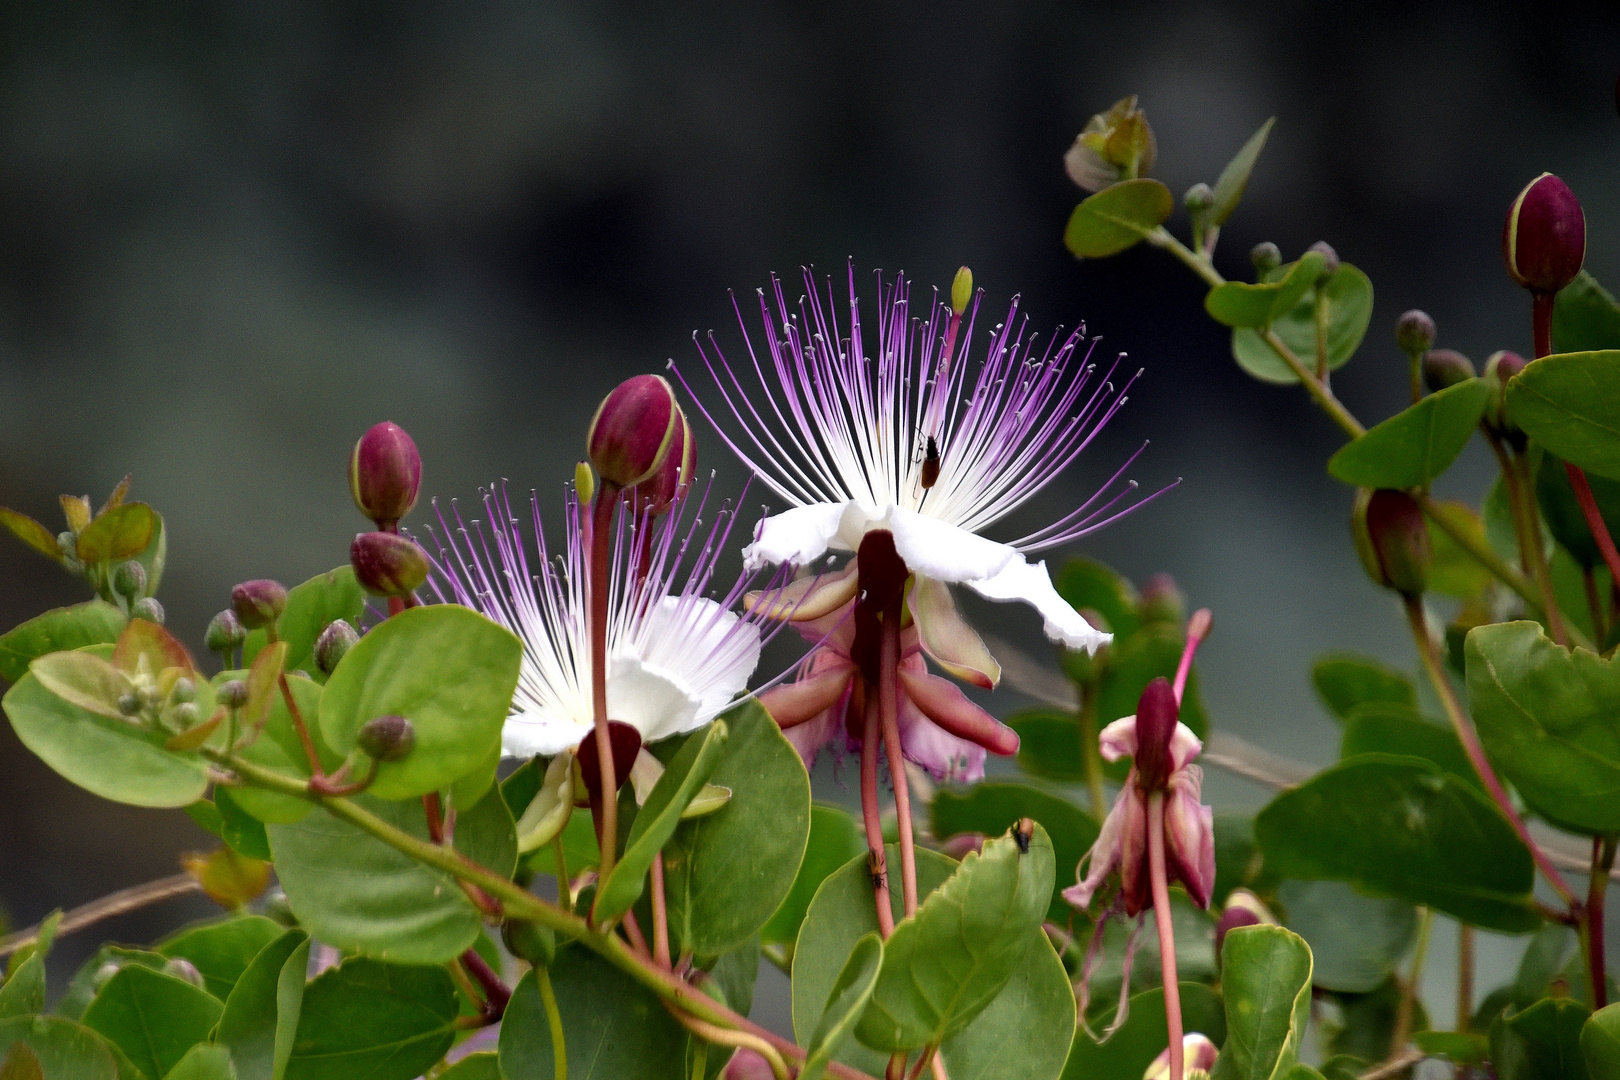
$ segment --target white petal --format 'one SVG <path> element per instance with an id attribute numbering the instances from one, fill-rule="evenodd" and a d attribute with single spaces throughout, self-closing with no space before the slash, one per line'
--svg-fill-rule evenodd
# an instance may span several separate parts
<path id="1" fill-rule="evenodd" d="M 745 567 L 751 573 L 766 565 L 788 563 L 805 567 L 833 548 L 846 507 L 854 505 L 849 503 L 823 503 L 793 508 L 766 518 L 757 527 L 754 541 L 743 549 Z M 838 545 L 843 550 L 854 550 L 848 546 Z"/>
<path id="2" fill-rule="evenodd" d="M 1031 605 L 1043 616 L 1045 633 L 1053 640 L 1075 649 L 1084 649 L 1089 653 L 1112 640 L 1112 635 L 1096 630 L 1057 593 L 1046 570 L 1044 561 L 1032 564 L 1018 555 L 995 575 L 982 580 L 968 580 L 967 585 L 987 598 L 998 601 L 1020 600 Z"/>
<path id="3" fill-rule="evenodd" d="M 898 507 L 889 507 L 883 518 L 868 527 L 887 527 L 893 532 L 897 552 L 911 571 L 943 582 L 956 583 L 994 578 L 1014 561 L 1022 562 L 1022 556 L 1011 546 L 994 542 L 941 520 Z"/>
<path id="4" fill-rule="evenodd" d="M 691 727 L 700 705 L 699 700 L 665 671 L 656 668 L 631 655 L 613 658 L 609 666 L 607 684 L 608 714 L 610 719 L 632 725 L 640 732 L 644 742 L 653 742 Z"/>
<path id="5" fill-rule="evenodd" d="M 1136 719 L 1134 714 L 1112 722 L 1105 726 L 1099 736 L 1100 755 L 1106 761 L 1111 763 L 1136 754 Z"/>
<path id="6" fill-rule="evenodd" d="M 636 651 L 645 667 L 671 681 L 698 704 L 692 716 L 665 734 L 672 734 L 701 726 L 727 706 L 745 688 L 759 661 L 761 645 L 757 627 L 741 624 L 741 618 L 712 600 L 699 596 L 666 597 L 644 622 L 637 636 Z"/>
<path id="7" fill-rule="evenodd" d="M 530 709 L 508 717 L 502 731 L 502 751 L 504 756 L 514 758 L 529 758 L 536 755 L 551 756 L 576 746 L 592 729 L 591 724 L 581 724 L 569 719 L 562 719 L 540 709 Z"/>

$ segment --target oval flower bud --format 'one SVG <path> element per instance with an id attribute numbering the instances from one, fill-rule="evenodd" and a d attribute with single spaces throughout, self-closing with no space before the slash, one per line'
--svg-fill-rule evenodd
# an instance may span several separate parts
<path id="1" fill-rule="evenodd" d="M 1532 292 L 1555 293 L 1571 282 L 1579 272 L 1584 262 L 1586 231 L 1584 216 L 1579 200 L 1562 180 L 1550 173 L 1543 173 L 1525 187 L 1511 205 L 1504 224 L 1502 243 L 1506 270 L 1516 283 Z"/>
<path id="2" fill-rule="evenodd" d="M 1353 515 L 1353 530 L 1357 551 L 1370 577 L 1378 584 L 1407 596 L 1417 596 L 1425 590 L 1432 557 L 1428 528 L 1419 503 L 1404 491 L 1360 489 Z"/>
<path id="3" fill-rule="evenodd" d="M 1164 790 L 1174 767 L 1169 748 L 1179 719 L 1179 708 L 1171 683 L 1162 676 L 1149 682 L 1139 699 L 1136 715 L 1136 730 L 1137 748 L 1135 758 L 1138 785 L 1145 793 Z"/>
<path id="4" fill-rule="evenodd" d="M 166 617 L 165 610 L 159 601 L 151 597 L 145 597 L 135 601 L 130 610 L 130 616 L 148 621 L 160 626 L 164 624 Z"/>
<path id="5" fill-rule="evenodd" d="M 1434 321 L 1426 312 L 1416 309 L 1405 311 L 1398 319 L 1395 326 L 1395 336 L 1398 347 L 1410 357 L 1425 353 L 1433 347 L 1437 332 Z"/>
<path id="6" fill-rule="evenodd" d="M 1185 1074 L 1190 1080 L 1196 1072 L 1207 1076 L 1213 1069 L 1218 1055 L 1218 1048 L 1207 1036 L 1197 1032 L 1185 1033 L 1182 1040 Z M 1168 1046 L 1148 1067 L 1144 1073 L 1143 1080 L 1166 1080 L 1170 1075 L 1169 1052 Z"/>
<path id="7" fill-rule="evenodd" d="M 679 420 L 674 437 L 664 461 L 653 475 L 629 490 L 626 497 L 635 512 L 659 516 L 668 512 L 676 499 L 684 495 L 692 484 L 695 466 L 695 439 L 684 412 L 678 409 Z"/>
<path id="8" fill-rule="evenodd" d="M 361 726 L 356 737 L 357 746 L 368 756 L 380 762 L 393 762 L 403 759 L 413 750 L 415 741 L 414 727 L 408 719 L 397 715 L 386 715 L 371 719 Z"/>
<path id="9" fill-rule="evenodd" d="M 951 307 L 953 314 L 960 316 L 965 312 L 973 294 L 973 277 L 971 269 L 966 266 L 961 266 L 954 276 L 951 291 Z"/>
<path id="10" fill-rule="evenodd" d="M 1512 442 L 1521 449 L 1525 440 L 1523 434 L 1508 418 L 1506 408 L 1506 391 L 1508 382 L 1528 365 L 1526 360 L 1517 353 L 1507 350 L 1500 350 L 1489 357 L 1485 365 L 1484 376 L 1493 395 L 1483 418 L 1488 429 Z"/>
<path id="11" fill-rule="evenodd" d="M 133 560 L 128 560 L 118 566 L 113 575 L 112 586 L 115 593 L 128 599 L 133 600 L 145 592 L 147 577 L 143 564 Z"/>
<path id="12" fill-rule="evenodd" d="M 1268 241 L 1257 244 L 1251 249 L 1250 256 L 1258 275 L 1262 278 L 1268 273 L 1281 265 L 1281 253 L 1277 244 Z"/>
<path id="13" fill-rule="evenodd" d="M 1475 370 L 1470 360 L 1458 351 L 1447 349 L 1430 349 L 1423 354 L 1423 377 L 1429 392 L 1437 392 L 1475 377 Z"/>
<path id="14" fill-rule="evenodd" d="M 249 692 L 246 682 L 238 679 L 233 679 L 222 684 L 216 692 L 216 701 L 221 705 L 227 708 L 234 709 L 241 708 L 248 700 Z"/>
<path id="15" fill-rule="evenodd" d="M 385 421 L 372 427 L 356 442 L 349 464 L 349 481 L 352 498 L 362 513 L 382 527 L 392 526 L 408 513 L 416 501 L 421 481 L 421 459 L 415 443 L 405 431 L 394 423 Z"/>
<path id="16" fill-rule="evenodd" d="M 358 632 L 348 620 L 338 619 L 328 625 L 317 638 L 314 647 L 314 655 L 317 666 L 323 674 L 330 675 L 344 656 L 360 638 Z"/>
<path id="17" fill-rule="evenodd" d="M 205 634 L 205 645 L 210 652 L 221 653 L 235 650 L 245 642 L 246 631 L 233 610 L 227 609 L 217 614 L 208 624 Z"/>
<path id="18" fill-rule="evenodd" d="M 239 584 L 232 589 L 232 608 L 241 626 L 249 630 L 257 629 L 275 622 L 285 608 L 287 600 L 287 590 L 278 582 L 267 579 L 257 579 Z"/>
<path id="19" fill-rule="evenodd" d="M 605 397 L 592 420 L 587 437 L 588 456 L 604 483 L 628 488 L 652 477 L 664 462 L 681 421 L 680 414 L 672 388 L 660 375 L 639 375 L 623 382 Z"/>
<path id="20" fill-rule="evenodd" d="M 1334 248 L 1325 241 L 1317 241 L 1306 250 L 1322 255 L 1324 262 L 1324 268 L 1322 274 L 1317 280 L 1317 288 L 1322 287 L 1338 270 L 1340 266 L 1340 260 Z"/>
<path id="21" fill-rule="evenodd" d="M 357 534 L 351 546 L 351 562 L 358 582 L 369 593 L 383 597 L 403 597 L 410 594 L 426 580 L 430 565 L 427 555 L 415 541 L 395 533 L 370 532 Z"/>

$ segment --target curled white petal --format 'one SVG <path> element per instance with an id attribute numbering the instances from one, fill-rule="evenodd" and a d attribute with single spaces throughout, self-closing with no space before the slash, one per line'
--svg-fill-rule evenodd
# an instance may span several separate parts
<path id="1" fill-rule="evenodd" d="M 1083 649 L 1090 653 L 1111 641 L 1112 635 L 1096 630 L 1057 593 L 1046 570 L 1044 561 L 1032 564 L 1014 551 L 1015 557 L 991 578 L 967 581 L 968 586 L 986 598 L 998 601 L 1020 600 L 1035 608 L 1043 616 L 1045 632 L 1049 638 L 1073 649 Z"/>
<path id="2" fill-rule="evenodd" d="M 536 755 L 551 756 L 574 747 L 593 729 L 590 723 L 580 723 L 572 717 L 558 715 L 547 709 L 533 706 L 514 712 L 507 718 L 502 731 L 502 755 L 511 758 L 528 758 Z"/>
<path id="3" fill-rule="evenodd" d="M 788 564 L 807 566 L 834 548 L 846 507 L 854 504 L 835 503 L 819 503 L 794 508 L 767 517 L 758 525 L 754 542 L 743 548 L 744 568 L 753 573 L 768 564 Z M 854 550 L 846 545 L 838 544 L 839 550 Z"/>
<path id="4" fill-rule="evenodd" d="M 992 541 L 943 520 L 898 507 L 890 507 L 880 520 L 868 527 L 887 527 L 894 535 L 896 549 L 911 571 L 945 582 L 958 583 L 994 578 L 1013 562 L 1023 562 L 1022 556 L 1012 546 Z"/>

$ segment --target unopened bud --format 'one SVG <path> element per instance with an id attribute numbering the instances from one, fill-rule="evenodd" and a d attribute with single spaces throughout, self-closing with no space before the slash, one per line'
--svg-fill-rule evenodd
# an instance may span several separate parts
<path id="1" fill-rule="evenodd" d="M 385 715 L 368 721 L 360 727 L 356 737 L 357 745 L 370 757 L 381 762 L 391 762 L 401 760 L 411 752 L 415 743 L 414 727 L 408 719 L 397 715 Z"/>
<path id="2" fill-rule="evenodd" d="M 1398 347 L 1409 356 L 1416 356 L 1424 353 L 1433 347 L 1437 331 L 1433 320 L 1427 313 L 1417 309 L 1405 311 L 1398 319 L 1395 326 L 1395 337 Z"/>
<path id="3" fill-rule="evenodd" d="M 160 626 L 164 624 L 166 617 L 165 609 L 159 601 L 151 597 L 146 597 L 135 601 L 131 607 L 130 614 L 132 618 L 138 618 L 151 622 Z"/>
<path id="4" fill-rule="evenodd" d="M 274 623 L 285 608 L 287 600 L 287 590 L 278 582 L 267 579 L 258 579 L 240 583 L 232 589 L 232 608 L 241 626 L 249 630 L 258 629 Z"/>
<path id="5" fill-rule="evenodd" d="M 954 277 L 951 289 L 951 305 L 953 314 L 960 316 L 965 312 L 971 300 L 973 289 L 973 277 L 971 269 L 965 265 L 958 269 Z"/>
<path id="6" fill-rule="evenodd" d="M 1160 573 L 1152 576 L 1141 588 L 1138 610 L 1144 622 L 1161 622 L 1178 623 L 1183 619 L 1185 598 L 1174 578 L 1169 573 Z"/>
<path id="7" fill-rule="evenodd" d="M 205 635 L 205 645 L 210 652 L 223 653 L 234 651 L 244 643 L 246 636 L 246 631 L 233 610 L 228 609 L 219 613 L 209 622 Z"/>
<path id="8" fill-rule="evenodd" d="M 1265 904 L 1248 889 L 1239 888 L 1233 890 L 1229 895 L 1216 926 L 1216 956 L 1219 961 L 1226 934 L 1235 929 L 1246 926 L 1265 924 L 1276 924 L 1276 918 Z"/>
<path id="9" fill-rule="evenodd" d="M 147 582 L 146 570 L 142 564 L 133 560 L 128 560 L 118 566 L 112 577 L 112 587 L 114 592 L 128 599 L 132 600 L 144 593 Z"/>
<path id="10" fill-rule="evenodd" d="M 1147 793 L 1165 790 L 1173 768 L 1170 746 L 1179 718 L 1179 708 L 1173 688 L 1167 679 L 1159 676 L 1147 684 L 1139 700 L 1136 715 L 1136 742 L 1135 766 L 1138 788 Z"/>
<path id="11" fill-rule="evenodd" d="M 1511 205 L 1503 229 L 1503 253 L 1508 274 L 1520 286 L 1536 293 L 1555 293 L 1574 280 L 1583 265 L 1586 240 L 1586 228 L 1581 203 L 1562 180 L 1550 173 L 1543 173 L 1525 187 Z"/>
<path id="12" fill-rule="evenodd" d="M 1186 1080 L 1192 1080 L 1194 1073 L 1201 1073 L 1207 1076 L 1213 1069 L 1218 1056 L 1218 1047 L 1202 1033 L 1193 1032 L 1183 1035 L 1182 1046 Z M 1142 1080 L 1167 1080 L 1170 1075 L 1169 1052 L 1168 1046 L 1148 1067 Z"/>
<path id="13" fill-rule="evenodd" d="M 625 497 L 635 513 L 661 516 L 669 511 L 676 500 L 685 495 L 694 478 L 696 446 L 693 434 L 684 412 L 678 409 L 679 421 L 672 442 L 663 462 L 651 477 L 629 489 Z"/>
<path id="14" fill-rule="evenodd" d="M 330 675 L 344 656 L 359 639 L 359 634 L 352 624 L 345 620 L 339 619 L 329 624 L 318 637 L 314 646 L 314 655 L 317 667 L 323 674 Z"/>
<path id="15" fill-rule="evenodd" d="M 181 730 L 185 730 L 195 725 L 199 718 L 199 710 L 194 702 L 185 702 L 175 706 L 171 715 L 175 725 Z"/>
<path id="16" fill-rule="evenodd" d="M 591 503 L 594 495 L 594 475 L 588 462 L 581 461 L 575 464 L 575 490 L 580 505 L 587 506 Z"/>
<path id="17" fill-rule="evenodd" d="M 184 677 L 177 679 L 170 693 L 170 700 L 178 704 L 188 703 L 195 700 L 195 685 L 192 679 Z"/>
<path id="18" fill-rule="evenodd" d="M 1146 175 L 1152 170 L 1156 156 L 1156 141 L 1143 111 L 1137 107 L 1137 99 L 1134 95 L 1116 102 L 1108 111 L 1093 116 L 1064 157 L 1065 168 L 1072 180 L 1084 190 L 1095 192 L 1118 182 Z"/>
<path id="19" fill-rule="evenodd" d="M 101 965 L 94 974 L 91 981 L 92 988 L 97 992 L 121 970 L 122 962 L 118 961 L 110 961 Z"/>
<path id="20" fill-rule="evenodd" d="M 592 420 L 587 437 L 588 456 L 603 482 L 625 488 L 631 487 L 651 477 L 663 463 L 680 423 L 680 415 L 672 388 L 666 380 L 657 375 L 639 375 L 623 382 L 605 397 Z"/>
<path id="21" fill-rule="evenodd" d="M 366 591 L 381 597 L 403 597 L 409 595 L 426 580 L 430 565 L 427 555 L 415 541 L 395 533 L 371 532 L 358 534 L 351 546 L 351 561 L 357 580 Z"/>
<path id="22" fill-rule="evenodd" d="M 1195 220 L 1200 216 L 1207 213 L 1214 203 L 1213 191 L 1208 184 L 1200 182 L 1190 187 L 1183 196 L 1183 205 L 1188 212 Z"/>
<path id="23" fill-rule="evenodd" d="M 1324 263 L 1324 269 L 1317 281 L 1318 288 L 1322 286 L 1339 270 L 1340 260 L 1334 248 L 1324 241 L 1319 241 L 1308 248 L 1308 252 L 1314 252 L 1322 256 Z"/>
<path id="24" fill-rule="evenodd" d="M 508 919 L 501 930 L 503 943 L 511 954 L 536 966 L 549 966 L 555 958 L 556 936 L 552 929 L 529 921 Z"/>
<path id="25" fill-rule="evenodd" d="M 1257 244 L 1251 249 L 1250 256 L 1259 277 L 1263 278 L 1266 274 L 1280 266 L 1281 262 L 1281 254 L 1278 245 L 1270 241 Z"/>
<path id="26" fill-rule="evenodd" d="M 1484 414 L 1484 421 L 1489 429 L 1521 449 L 1524 443 L 1524 434 L 1508 419 L 1506 405 L 1507 383 L 1526 367 L 1527 363 L 1519 354 L 1504 349 L 1491 355 L 1486 362 L 1484 376 L 1491 391 L 1492 396 Z"/>
<path id="27" fill-rule="evenodd" d="M 70 530 L 65 530 L 57 535 L 57 544 L 64 558 L 77 559 L 77 542 L 75 534 Z"/>
<path id="28" fill-rule="evenodd" d="M 1375 583 L 1410 597 L 1425 591 L 1432 557 L 1428 528 L 1419 503 L 1404 491 L 1388 489 L 1359 489 L 1352 520 L 1356 548 L 1366 570 Z"/>
<path id="29" fill-rule="evenodd" d="M 121 714 L 125 716 L 133 716 L 140 712 L 143 704 L 140 696 L 132 691 L 118 696 L 117 706 Z"/>
<path id="30" fill-rule="evenodd" d="M 244 680 L 229 680 L 221 685 L 216 692 L 216 699 L 219 704 L 231 709 L 237 709 L 246 704 L 249 696 L 249 690 Z"/>
<path id="31" fill-rule="evenodd" d="M 1458 351 L 1447 349 L 1430 349 L 1423 356 L 1423 377 L 1426 385 L 1431 392 L 1437 392 L 1475 377 L 1475 370 L 1470 360 Z"/>
<path id="32" fill-rule="evenodd" d="M 197 967 L 190 961 L 182 957 L 169 958 L 163 969 L 164 973 L 187 982 L 200 989 L 206 989 L 205 980 Z"/>
<path id="33" fill-rule="evenodd" d="M 775 1073 L 771 1064 L 756 1051 L 748 1047 L 741 1047 L 733 1054 L 726 1066 L 723 1080 L 774 1080 Z"/>
<path id="34" fill-rule="evenodd" d="M 421 480 L 421 459 L 415 443 L 405 431 L 394 423 L 385 421 L 372 427 L 357 441 L 349 462 L 349 485 L 354 502 L 362 513 L 382 527 L 392 526 L 407 514 L 416 502 Z"/>

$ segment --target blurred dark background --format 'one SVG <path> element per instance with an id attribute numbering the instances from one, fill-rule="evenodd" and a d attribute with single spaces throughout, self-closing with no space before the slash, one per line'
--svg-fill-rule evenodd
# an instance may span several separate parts
<path id="1" fill-rule="evenodd" d="M 1390 331 L 1397 313 L 1421 305 L 1437 318 L 1441 342 L 1482 360 L 1497 347 L 1529 351 L 1528 302 L 1501 271 L 1498 236 L 1507 203 L 1540 170 L 1557 171 L 1586 204 L 1589 270 L 1620 283 L 1620 124 L 1614 112 L 1620 12 L 1614 4 L 854 3 L 326 3 L 9 5 L 0 15 L 0 502 L 56 524 L 58 492 L 104 494 L 127 472 L 170 524 L 170 567 L 161 593 L 173 628 L 201 652 L 201 629 L 238 579 L 270 575 L 291 583 L 341 563 L 358 519 L 342 476 L 353 439 L 384 417 L 411 430 L 425 455 L 425 492 L 464 497 L 498 476 L 551 492 L 570 475 L 594 402 L 619 378 L 693 356 L 690 333 L 714 327 L 736 340 L 727 300 L 805 265 L 906 270 L 926 289 L 968 262 L 997 307 L 1016 291 L 1038 327 L 1084 322 L 1148 372 L 1101 444 L 1005 534 L 1016 536 L 1084 497 L 1140 439 L 1154 440 L 1134 474 L 1147 485 L 1185 477 L 1178 491 L 1083 548 L 1138 580 L 1165 569 L 1217 620 L 1201 669 L 1214 723 L 1280 753 L 1321 763 L 1333 757 L 1338 732 L 1311 696 L 1306 667 L 1317 652 L 1352 647 L 1412 666 L 1395 608 L 1364 580 L 1347 537 L 1348 492 L 1321 468 L 1340 436 L 1296 391 L 1258 385 L 1238 371 L 1190 273 L 1154 249 L 1080 265 L 1060 240 L 1077 192 L 1060 158 L 1090 114 L 1137 92 L 1158 134 L 1158 175 L 1177 193 L 1208 180 L 1268 115 L 1279 121 L 1216 261 L 1247 280 L 1249 247 L 1273 239 L 1289 259 L 1320 238 L 1372 276 L 1378 301 L 1365 346 L 1334 387 L 1369 424 L 1402 407 L 1407 376 Z M 0 731 L 0 898 L 16 924 L 175 868 L 176 853 L 205 839 L 182 814 L 117 807 L 76 791 L 28 754 Z M 14 541 L 0 539 L 0 629 L 84 592 Z M 63 943 L 56 967 L 69 967 L 101 936 L 147 939 L 207 907 L 198 901 L 174 903 Z M 1486 455 L 1476 447 L 1446 481 L 1445 494 L 1478 499 L 1489 480 Z M 1034 616 L 996 609 L 996 632 L 1044 656 Z M 1263 790 L 1212 776 L 1217 806 L 1258 806 Z M 700 430 L 703 460 L 734 491 L 742 474 Z"/>

